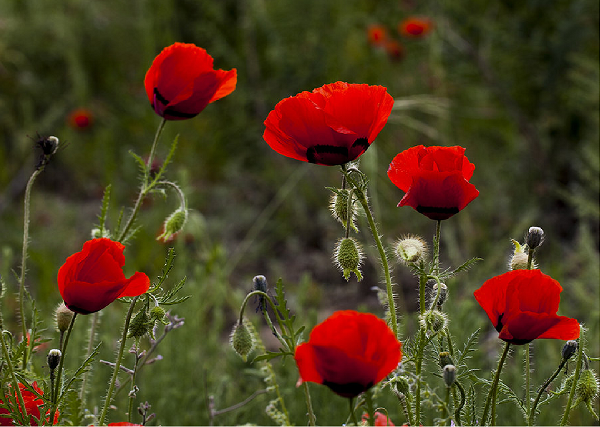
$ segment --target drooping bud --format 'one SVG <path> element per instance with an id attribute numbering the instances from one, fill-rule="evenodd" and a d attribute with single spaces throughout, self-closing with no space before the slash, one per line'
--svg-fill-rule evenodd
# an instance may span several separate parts
<path id="1" fill-rule="evenodd" d="M 56 349 L 51 349 L 48 354 L 47 357 L 47 361 L 49 369 L 52 371 L 57 368 L 58 365 L 62 356 L 62 354 L 60 350 Z"/>
<path id="2" fill-rule="evenodd" d="M 346 229 L 348 220 L 350 217 L 350 222 L 349 226 L 356 231 L 358 230 L 355 224 L 356 215 L 357 215 L 355 203 L 353 200 L 349 205 L 350 194 L 351 196 L 350 190 L 346 189 L 335 189 L 331 197 L 330 204 L 330 210 L 334 219 L 341 223 Z"/>
<path id="3" fill-rule="evenodd" d="M 447 327 L 447 322 L 448 322 L 446 314 L 442 312 L 435 310 L 431 310 L 433 311 L 428 311 L 418 317 L 422 327 L 428 331 L 437 332 Z"/>
<path id="4" fill-rule="evenodd" d="M 511 270 L 528 269 L 528 254 L 526 250 L 524 245 L 523 247 L 520 243 L 513 239 L 511 239 L 514 246 L 514 250 L 509 262 L 509 269 Z M 536 268 L 534 263 L 532 263 L 532 268 Z"/>
<path id="5" fill-rule="evenodd" d="M 245 318 L 242 322 L 237 322 L 234 327 L 232 331 L 230 341 L 233 348 L 242 358 L 245 362 L 247 360 L 247 356 L 252 350 L 254 346 L 254 339 L 246 324 Z"/>
<path id="6" fill-rule="evenodd" d="M 598 383 L 598 379 L 592 369 L 586 369 L 582 371 L 576 386 L 576 395 L 577 399 L 586 403 L 596 398 L 598 394 L 599 387 Z"/>
<path id="7" fill-rule="evenodd" d="M 531 249 L 535 249 L 540 246 L 544 241 L 545 236 L 544 235 L 544 231 L 539 227 L 530 227 L 527 234 L 526 238 L 526 242 L 527 246 Z"/>
<path id="8" fill-rule="evenodd" d="M 163 233 L 155 239 L 157 240 L 161 240 L 164 242 L 170 241 L 175 235 L 183 229 L 187 220 L 188 214 L 186 209 L 179 208 L 168 216 L 165 220 L 163 226 Z"/>
<path id="9" fill-rule="evenodd" d="M 436 307 L 440 309 L 448 297 L 448 291 L 447 287 L 444 283 L 440 283 L 439 299 L 438 297 Z M 438 294 L 438 285 L 436 280 L 434 284 L 433 283 L 430 299 L 430 305 L 434 303 Z"/>
<path id="10" fill-rule="evenodd" d="M 570 340 L 565 343 L 565 344 L 562 349 L 562 358 L 563 360 L 567 360 L 571 358 L 575 353 L 578 349 L 578 342 L 575 340 Z"/>
<path id="11" fill-rule="evenodd" d="M 442 368 L 447 365 L 454 365 L 454 363 L 451 357 L 449 352 L 440 352 L 439 355 L 439 362 L 440 368 Z"/>
<path id="12" fill-rule="evenodd" d="M 342 271 L 344 277 L 348 282 L 351 272 L 355 274 L 358 281 L 362 281 L 362 275 L 360 271 L 360 266 L 362 262 L 362 251 L 357 241 L 353 238 L 342 238 L 338 243 L 334 252 L 334 261 L 338 268 Z"/>
<path id="13" fill-rule="evenodd" d="M 55 316 L 56 322 L 57 327 L 60 332 L 64 332 L 67 331 L 75 313 L 68 308 L 67 308 L 64 302 L 60 303 L 55 312 Z"/>
<path id="14" fill-rule="evenodd" d="M 150 331 L 150 330 L 154 324 L 150 319 L 145 309 L 141 309 L 131 321 L 129 325 L 129 332 L 128 337 L 140 338 Z"/>
<path id="15" fill-rule="evenodd" d="M 450 365 L 445 365 L 443 368 L 443 378 L 445 383 L 447 387 L 451 387 L 454 383 L 456 379 L 456 368 L 454 365 L 448 364 Z"/>
<path id="16" fill-rule="evenodd" d="M 417 236 L 408 236 L 397 241 L 395 251 L 396 255 L 401 262 L 407 263 L 415 263 L 425 259 L 427 252 L 427 244 L 423 239 Z"/>

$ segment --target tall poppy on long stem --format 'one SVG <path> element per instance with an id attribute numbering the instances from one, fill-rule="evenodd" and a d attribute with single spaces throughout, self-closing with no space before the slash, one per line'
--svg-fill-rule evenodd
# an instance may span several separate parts
<path id="1" fill-rule="evenodd" d="M 301 380 L 325 385 L 338 395 L 345 397 L 354 397 L 381 381 L 396 368 L 402 357 L 401 345 L 385 321 L 372 314 L 348 310 L 337 312 L 313 328 L 309 341 L 298 346 L 294 355 L 299 371 Z"/>
<path id="2" fill-rule="evenodd" d="M 89 240 L 84 244 L 82 250 L 68 257 L 58 273 L 58 287 L 65 304 L 72 311 L 83 314 L 96 312 L 106 307 L 116 299 L 122 297 L 133 297 L 143 294 L 149 289 L 150 281 L 146 274 L 137 272 L 129 278 L 124 277 L 123 268 L 125 260 L 123 253 L 125 247 L 120 243 L 106 238 Z"/>
<path id="3" fill-rule="evenodd" d="M 479 191 L 469 181 L 473 174 L 475 167 L 464 155 L 465 148 L 457 146 L 451 147 L 432 146 L 426 147 L 420 145 L 408 149 L 395 156 L 388 169 L 388 177 L 396 186 L 406 193 L 398 206 L 411 206 L 420 213 L 434 220 L 442 220 L 447 219 L 460 211 L 479 195 Z"/>
<path id="4" fill-rule="evenodd" d="M 299 160 L 322 165 L 341 165 L 356 159 L 366 151 L 385 125 L 392 110 L 393 99 L 382 86 L 370 86 L 366 84 L 350 84 L 343 82 L 337 82 L 281 100 L 270 113 L 264 123 L 266 127 L 263 137 L 272 149 L 285 156 Z"/>
<path id="5" fill-rule="evenodd" d="M 175 43 L 165 48 L 154 60 L 145 77 L 145 87 L 148 98 L 152 107 L 156 113 L 167 120 L 182 120 L 192 118 L 199 114 L 207 105 L 229 94 L 235 90 L 237 79 L 236 68 L 228 71 L 213 69 L 213 59 L 205 50 L 193 44 Z"/>
<path id="6" fill-rule="evenodd" d="M 499 338 L 511 344 L 525 344 L 537 339 L 545 338 L 550 339 L 571 340 L 578 339 L 580 332 L 580 327 L 577 320 L 563 316 L 557 316 L 562 288 L 558 282 L 539 270 L 514 270 L 487 280 L 474 294 L 477 301 L 487 314 L 494 327 L 499 333 Z"/>

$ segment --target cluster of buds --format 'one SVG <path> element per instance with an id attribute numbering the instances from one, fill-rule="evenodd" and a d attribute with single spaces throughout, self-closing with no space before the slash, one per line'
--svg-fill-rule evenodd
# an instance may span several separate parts
<path id="1" fill-rule="evenodd" d="M 531 265 L 529 264 L 530 252 L 538 248 L 544 241 L 544 231 L 539 227 L 530 227 L 526 236 L 525 237 L 525 242 L 522 246 L 518 241 L 511 239 L 514 246 L 514 249 L 509 261 L 509 270 L 529 269 L 527 268 L 537 269 L 537 266 L 532 257 L 531 261 Z"/>

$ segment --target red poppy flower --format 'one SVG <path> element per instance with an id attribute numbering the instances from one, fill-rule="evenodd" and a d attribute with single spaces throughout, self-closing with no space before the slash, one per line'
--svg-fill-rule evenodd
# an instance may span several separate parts
<path id="1" fill-rule="evenodd" d="M 396 60 L 401 60 L 404 56 L 404 47 L 398 41 L 394 40 L 389 40 L 387 41 L 386 41 L 384 46 L 386 51 L 391 59 Z"/>
<path id="2" fill-rule="evenodd" d="M 90 110 L 82 108 L 72 111 L 69 115 L 69 123 L 72 128 L 79 129 L 83 129 L 88 127 L 92 125 L 93 121 L 93 116 Z"/>
<path id="3" fill-rule="evenodd" d="M 577 320 L 557 315 L 562 288 L 558 282 L 540 271 L 541 270 L 513 270 L 488 280 L 474 294 L 477 301 L 486 312 L 493 325 L 499 333 L 499 338 L 513 344 L 525 344 L 539 338 L 567 340 L 573 340 L 579 338 L 580 328 Z"/>
<path id="4" fill-rule="evenodd" d="M 393 105 L 393 99 L 387 92 L 386 87 L 336 82 L 315 89 L 311 92 L 303 92 L 293 97 L 286 98 L 279 102 L 264 122 L 266 127 L 263 137 L 272 149 L 285 156 L 300 160 L 323 165 L 340 165 L 356 159 L 367 150 L 386 123 Z"/>
<path id="5" fill-rule="evenodd" d="M 433 25 L 430 19 L 426 18 L 411 17 L 406 19 L 399 23 L 398 28 L 399 33 L 405 36 L 415 38 L 423 37 L 431 31 Z"/>
<path id="6" fill-rule="evenodd" d="M 478 196 L 479 192 L 469 181 L 476 167 L 464 156 L 465 148 L 457 146 L 451 147 L 425 147 L 420 145 L 399 153 L 393 160 L 388 169 L 388 176 L 395 185 L 406 193 L 398 206 L 410 206 L 431 219 L 438 220 L 447 219 L 461 210 Z"/>
<path id="7" fill-rule="evenodd" d="M 125 263 L 125 258 L 123 254 L 124 247 L 121 243 L 105 238 L 86 241 L 81 251 L 70 256 L 59 270 L 58 275 L 58 287 L 66 306 L 71 310 L 78 313 L 85 314 L 96 312 L 107 306 L 116 299 L 122 297 L 131 297 L 141 295 L 149 289 L 150 281 L 146 274 L 137 272 L 127 280 L 122 269 Z"/>
<path id="8" fill-rule="evenodd" d="M 35 420 L 41 418 L 40 407 L 44 406 L 44 401 L 28 389 L 21 383 L 18 384 L 22 396 L 27 414 L 30 415 L 29 425 L 34 426 L 38 425 Z M 13 418 L 0 417 L 0 426 L 11 426 L 19 423 L 13 424 Z M 42 390 L 38 387 L 37 382 L 32 382 L 32 387 L 39 395 L 43 395 Z M 0 408 L 0 415 L 9 414 L 9 410 L 4 408 Z M 54 417 L 54 424 L 58 423 L 59 412 L 57 411 Z M 18 403 L 21 413 L 23 413 L 20 403 Z M 49 416 L 50 411 L 46 411 L 46 415 Z M 3 404 L 2 400 L 0 400 L 0 404 Z M 46 422 L 50 421 L 48 418 Z"/>
<path id="9" fill-rule="evenodd" d="M 154 60 L 145 77 L 145 87 L 148 98 L 156 114 L 168 120 L 182 120 L 192 118 L 198 114 L 210 103 L 230 94 L 235 89 L 237 81 L 236 68 L 229 71 L 213 69 L 213 58 L 202 48 L 198 47 L 193 44 L 175 43 L 162 51 Z"/>
<path id="10" fill-rule="evenodd" d="M 294 355 L 299 371 L 301 380 L 323 384 L 339 395 L 345 397 L 353 397 L 365 391 L 383 379 L 396 368 L 402 357 L 401 345 L 385 322 L 372 314 L 348 310 L 335 313 L 312 330 L 309 341 L 298 346 Z"/>
<path id="11" fill-rule="evenodd" d="M 369 42 L 373 45 L 377 46 L 382 45 L 386 41 L 388 36 L 386 28 L 384 26 L 377 24 L 372 24 L 367 29 L 367 34 Z"/>
<path id="12" fill-rule="evenodd" d="M 374 414 L 374 426 L 395 426 L 395 424 L 384 414 L 380 412 L 376 411 Z M 365 413 L 362 417 L 362 424 L 364 425 L 368 425 L 368 423 L 369 415 Z"/>

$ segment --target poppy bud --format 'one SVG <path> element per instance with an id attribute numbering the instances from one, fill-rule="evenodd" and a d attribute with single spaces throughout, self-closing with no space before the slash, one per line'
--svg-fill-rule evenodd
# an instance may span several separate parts
<path id="1" fill-rule="evenodd" d="M 410 391 L 410 387 L 409 382 L 407 378 L 403 376 L 398 376 L 393 379 L 398 391 L 405 395 L 409 395 Z"/>
<path id="2" fill-rule="evenodd" d="M 340 222 L 346 229 L 347 226 L 348 218 L 350 218 L 350 227 L 357 231 L 355 223 L 356 211 L 354 200 L 349 207 L 348 203 L 350 195 L 350 191 L 346 189 L 339 189 L 334 191 L 334 193 L 331 198 L 330 204 L 330 208 L 333 218 Z"/>
<path id="3" fill-rule="evenodd" d="M 183 229 L 187 220 L 187 210 L 185 209 L 179 208 L 167 217 L 164 222 L 163 229 L 164 229 L 162 234 L 155 239 L 157 240 L 161 240 L 164 242 L 169 241 L 172 237 Z"/>
<path id="4" fill-rule="evenodd" d="M 74 312 L 67 308 L 63 301 L 63 303 L 60 303 L 56 310 L 55 315 L 57 327 L 60 332 L 66 332 L 74 316 Z"/>
<path id="5" fill-rule="evenodd" d="M 526 239 L 527 246 L 531 249 L 535 249 L 540 246 L 544 241 L 544 231 L 539 227 L 530 227 L 527 234 Z"/>
<path id="6" fill-rule="evenodd" d="M 252 350 L 254 346 L 254 339 L 246 324 L 246 321 L 239 322 L 239 320 L 234 327 L 232 332 L 230 341 L 233 348 L 242 358 L 245 362 L 247 360 L 247 356 Z"/>
<path id="7" fill-rule="evenodd" d="M 99 228 L 95 228 L 91 230 L 91 238 L 93 239 L 106 238 L 110 238 L 110 233 L 108 229 L 106 229 L 100 230 Z"/>
<path id="8" fill-rule="evenodd" d="M 439 311 L 435 310 L 433 311 L 428 311 L 422 315 L 419 316 L 420 322 L 422 327 L 429 331 L 437 332 L 443 329 L 447 326 L 447 318 L 445 314 Z"/>
<path id="9" fill-rule="evenodd" d="M 396 254 L 399 260 L 408 263 L 416 263 L 425 258 L 427 250 L 427 244 L 420 237 L 416 236 L 407 236 L 397 242 L 396 247 Z"/>
<path id="10" fill-rule="evenodd" d="M 343 273 L 344 278 L 348 281 L 351 273 L 355 274 L 358 281 L 362 281 L 362 275 L 359 269 L 362 259 L 362 252 L 360 246 L 354 238 L 343 238 L 338 243 L 334 255 L 335 262 L 337 266 Z"/>
<path id="11" fill-rule="evenodd" d="M 437 301 L 437 307 L 440 308 L 448 298 L 448 291 L 447 286 L 443 283 L 441 283 L 440 295 Z M 437 281 L 433 285 L 431 293 L 431 303 L 432 305 L 437 296 L 438 292 L 438 286 Z"/>
<path id="12" fill-rule="evenodd" d="M 562 349 L 562 356 L 563 360 L 567 360 L 573 356 L 574 355 L 578 348 L 578 342 L 575 340 L 570 340 L 565 343 L 565 344 Z"/>
<path id="13" fill-rule="evenodd" d="M 598 380 L 596 376 L 594 371 L 590 369 L 587 369 L 582 371 L 576 386 L 576 393 L 577 399 L 586 403 L 597 397 L 599 388 L 598 384 Z"/>
<path id="14" fill-rule="evenodd" d="M 129 327 L 129 333 L 128 337 L 132 337 L 139 338 L 143 336 L 148 333 L 154 322 L 150 320 L 147 313 L 146 313 L 145 309 L 141 309 L 131 321 Z"/>
<path id="15" fill-rule="evenodd" d="M 440 352 L 439 355 L 439 363 L 441 368 L 444 368 L 444 366 L 449 365 L 454 365 L 454 363 L 451 357 L 449 352 Z"/>
<path id="16" fill-rule="evenodd" d="M 62 355 L 61 351 L 57 349 L 53 349 L 49 351 L 47 358 L 47 362 L 50 369 L 52 371 L 57 368 L 58 365 L 60 361 L 60 359 Z"/>
<path id="17" fill-rule="evenodd" d="M 511 239 L 514 246 L 514 250 L 509 262 L 509 270 L 521 270 L 528 269 L 528 254 L 525 250 L 524 246 L 520 245 L 520 243 L 513 239 Z M 536 268 L 534 263 L 532 263 L 532 268 Z"/>
<path id="18" fill-rule="evenodd" d="M 158 306 L 156 306 L 151 309 L 149 313 L 150 317 L 150 321 L 153 325 L 156 321 L 159 321 L 165 325 L 169 325 L 169 321 L 166 318 L 166 312 L 163 307 Z"/>
<path id="19" fill-rule="evenodd" d="M 454 383 L 456 379 L 456 367 L 450 364 L 443 367 L 443 378 L 445 383 L 447 387 L 451 387 Z"/>

